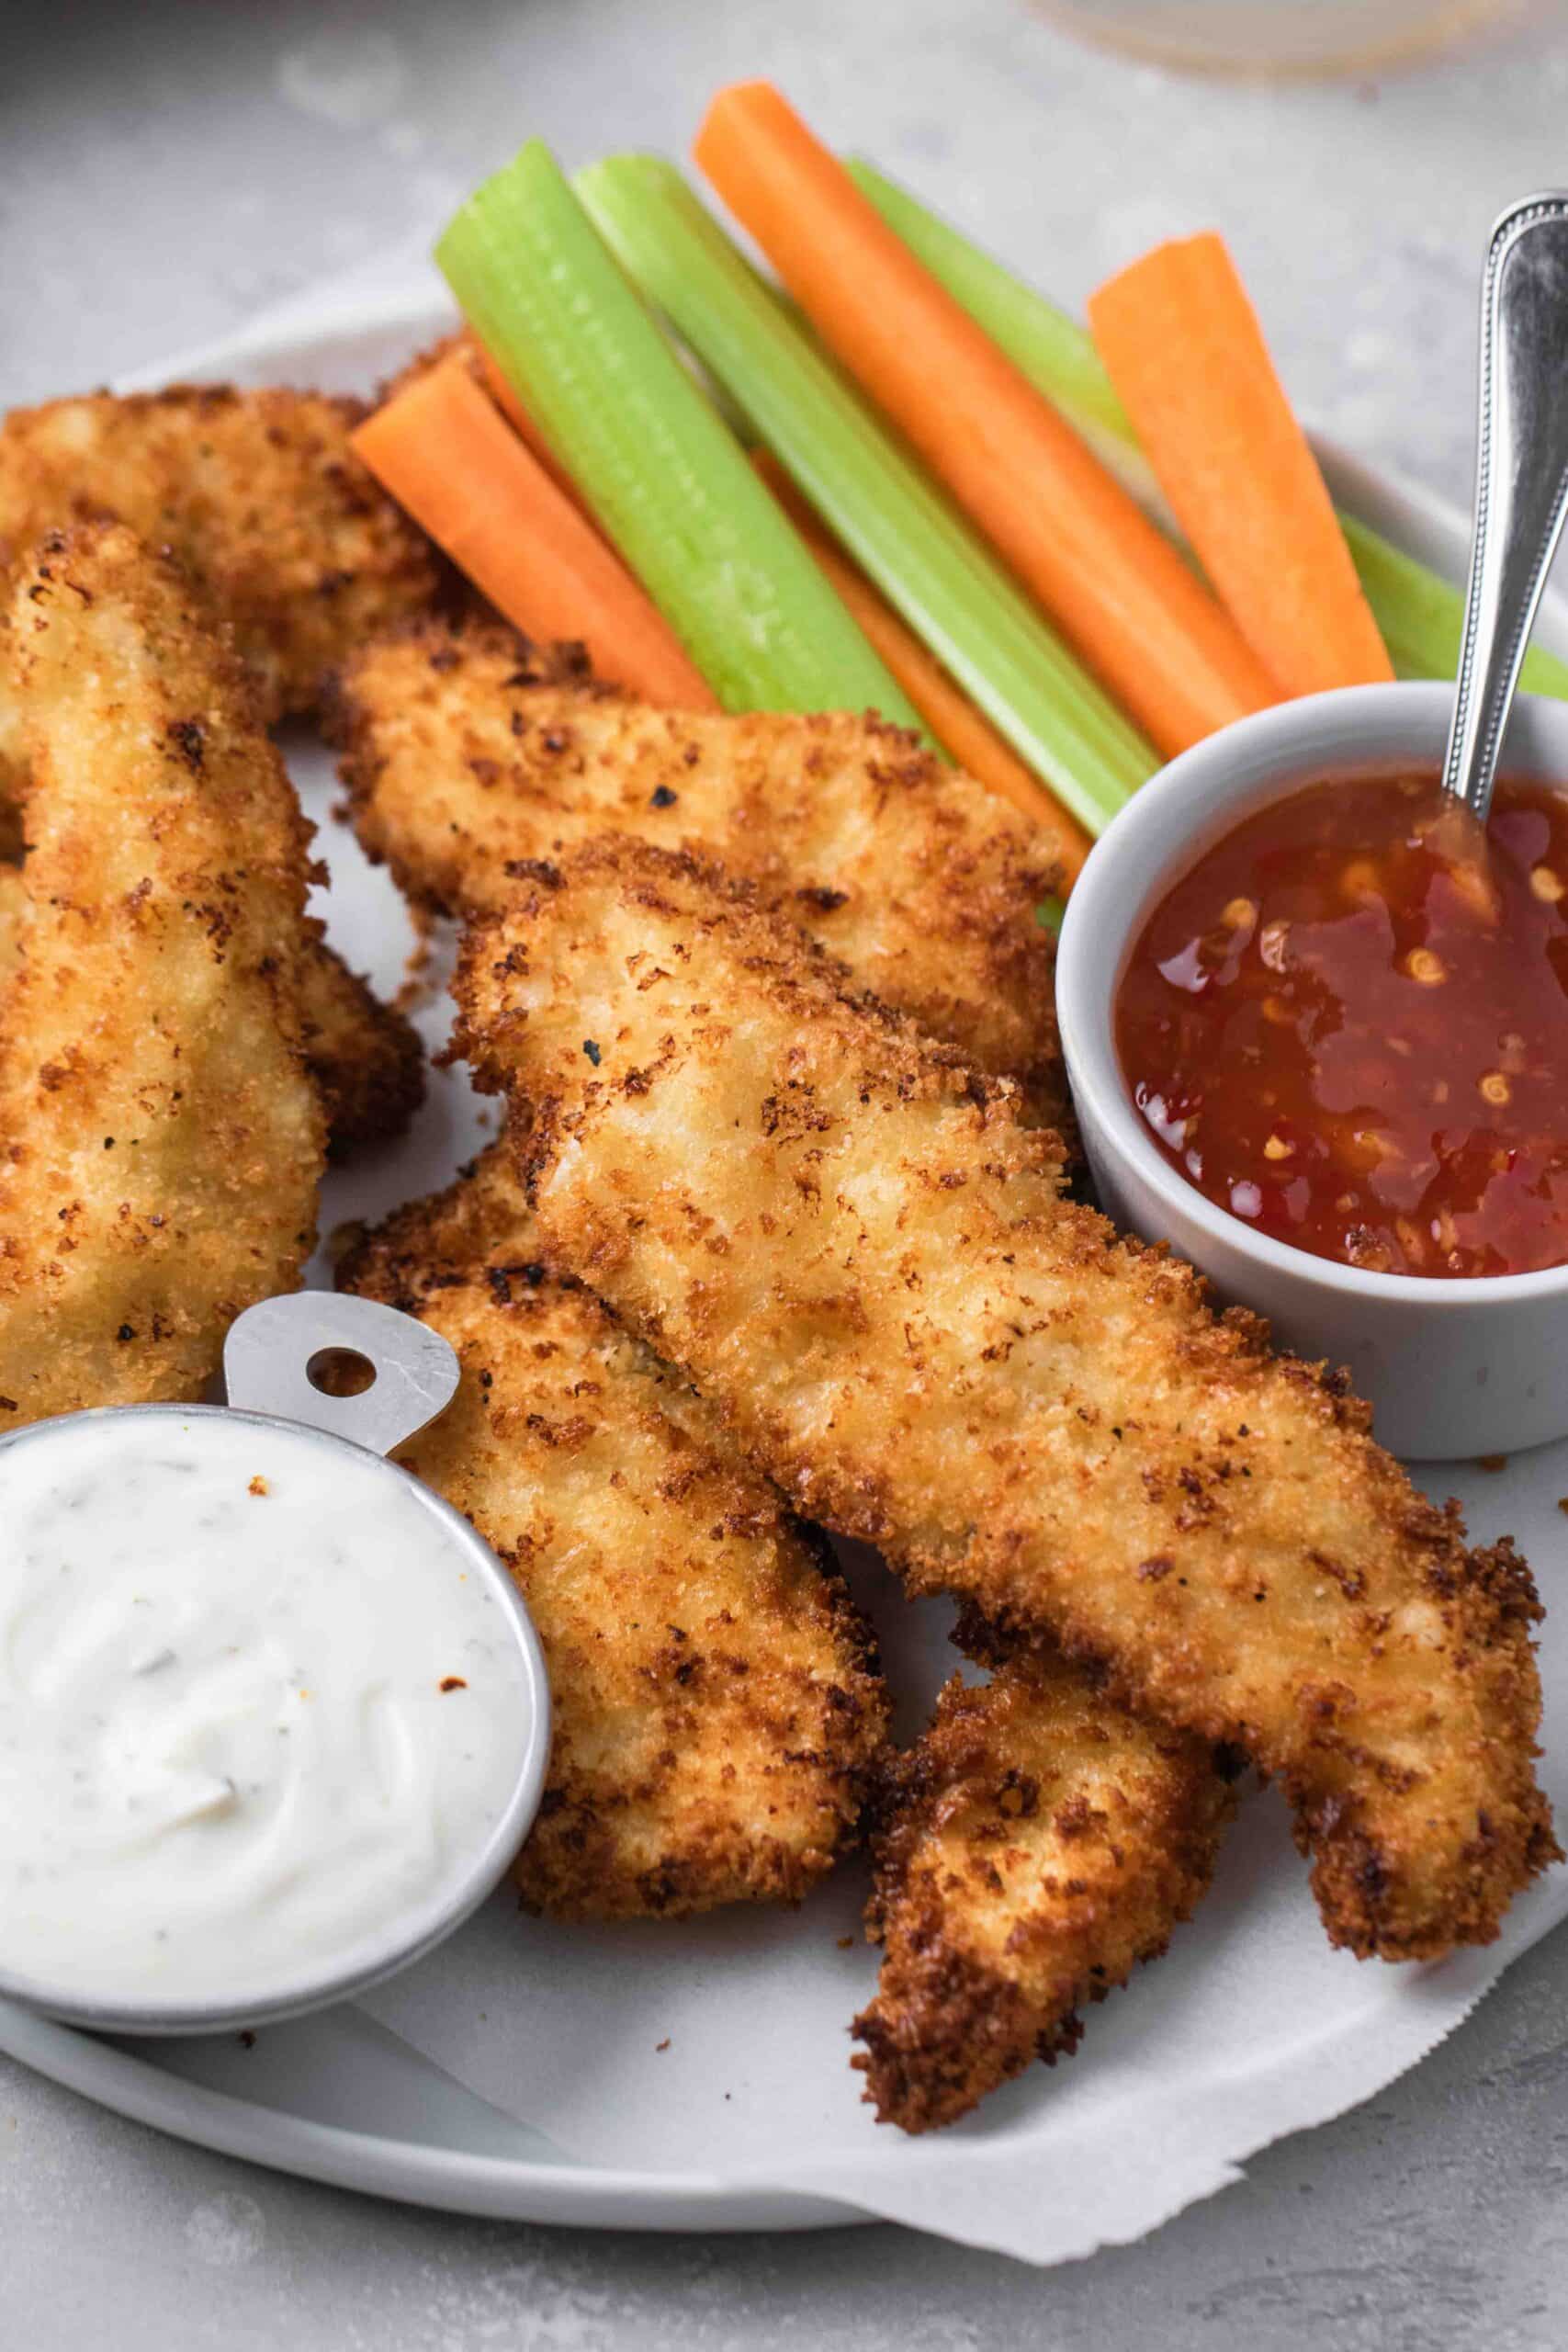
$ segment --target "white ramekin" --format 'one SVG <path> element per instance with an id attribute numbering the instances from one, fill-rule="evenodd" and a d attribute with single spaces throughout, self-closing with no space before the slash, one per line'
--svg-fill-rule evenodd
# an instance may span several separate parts
<path id="1" fill-rule="evenodd" d="M 1393 763 L 1433 768 L 1441 763 L 1452 707 L 1451 686 L 1413 684 L 1347 689 L 1287 704 L 1226 729 L 1171 763 L 1126 806 L 1095 847 L 1069 899 L 1057 965 L 1058 1010 L 1065 1053 L 1089 1162 L 1108 1215 L 1149 1240 L 1166 1241 L 1212 1280 L 1221 1303 L 1242 1303 L 1270 1318 L 1279 1344 L 1349 1369 L 1356 1389 L 1373 1405 L 1381 1442 L 1404 1456 L 1429 1460 L 1509 1453 L 1568 1434 L 1568 1266 L 1513 1276 L 1448 1280 L 1366 1272 L 1314 1256 L 1261 1235 L 1190 1188 L 1157 1150 L 1135 1111 L 1113 1046 L 1112 1000 L 1133 941 L 1156 899 L 1205 845 L 1253 810 L 1325 774 Z M 1521 696 L 1506 741 L 1504 772 L 1568 785 L 1568 704 Z"/>
<path id="2" fill-rule="evenodd" d="M 242 2030 L 278 2022 L 361 1995 L 435 1951 L 496 1890 L 513 1863 L 539 1811 L 550 1753 L 551 1707 L 547 1663 L 527 1607 L 508 1570 L 470 1522 L 437 1494 L 384 1455 L 323 1426 L 272 1414 L 209 1405 L 143 1405 L 100 1408 L 38 1421 L 0 1438 L 0 1460 L 19 1447 L 58 1446 L 68 1475 L 90 1457 L 99 1424 L 136 1418 L 151 1449 L 170 1424 L 185 1434 L 208 1420 L 243 1421 L 264 1430 L 280 1428 L 323 1449 L 326 1478 L 375 1463 L 381 1476 L 399 1480 L 433 1523 L 433 1551 L 456 1552 L 497 1605 L 515 1703 L 526 1733 L 513 1780 L 488 1822 L 477 1820 L 447 1874 L 357 1942 L 302 1962 L 298 1970 L 240 1995 L 217 1978 L 209 1996 L 79 1991 L 0 1969 L 0 2001 L 90 2031 L 151 2037 L 185 2036 Z M 265 1303 L 266 1308 L 302 1308 L 320 1300 L 341 1325 L 344 1307 L 355 1311 L 351 1340 L 364 1329 L 363 1308 L 379 1303 L 299 1294 Z M 83 1920 L 82 1934 L 91 1936 L 95 1923 Z"/>

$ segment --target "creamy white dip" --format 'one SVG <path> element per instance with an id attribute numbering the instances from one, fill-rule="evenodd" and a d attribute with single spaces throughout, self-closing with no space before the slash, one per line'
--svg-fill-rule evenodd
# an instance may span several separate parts
<path id="1" fill-rule="evenodd" d="M 264 1998 L 336 1967 L 367 1964 L 401 1921 L 438 1907 L 466 1879 L 513 1797 L 532 1724 L 515 1627 L 472 1556 L 412 1479 L 301 1430 L 171 1411 L 49 1426 L 0 1451 L 0 1971 L 88 2001 L 183 2005 Z"/>

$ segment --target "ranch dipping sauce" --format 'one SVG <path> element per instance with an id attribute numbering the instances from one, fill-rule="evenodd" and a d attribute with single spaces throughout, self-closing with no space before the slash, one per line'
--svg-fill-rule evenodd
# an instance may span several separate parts
<path id="1" fill-rule="evenodd" d="M 407 1922 L 437 1913 L 470 1875 L 513 1800 L 532 1726 L 515 1625 L 425 1490 L 376 1458 L 276 1423 L 171 1408 L 45 1424 L 0 1449 L 0 1973 L 78 2000 L 197 2006 L 267 1998 L 361 1962 L 368 1969 Z"/>

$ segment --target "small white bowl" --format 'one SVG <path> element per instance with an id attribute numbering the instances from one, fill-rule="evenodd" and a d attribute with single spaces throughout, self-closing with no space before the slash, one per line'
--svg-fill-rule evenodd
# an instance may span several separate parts
<path id="1" fill-rule="evenodd" d="M 1373 1405 L 1380 1441 L 1406 1458 L 1440 1459 L 1511 1453 L 1568 1434 L 1568 1266 L 1501 1278 L 1435 1279 L 1363 1272 L 1292 1248 L 1256 1231 L 1190 1187 L 1158 1151 L 1135 1110 L 1112 1040 L 1112 1002 L 1131 947 L 1154 904 L 1204 848 L 1249 813 L 1325 775 L 1393 763 L 1435 770 L 1442 762 L 1454 695 L 1445 684 L 1352 687 L 1290 703 L 1225 729 L 1171 763 L 1122 809 L 1094 849 L 1072 894 L 1063 927 L 1057 969 L 1058 1012 L 1065 1054 L 1089 1165 L 1109 1216 L 1150 1241 L 1166 1241 L 1212 1280 L 1223 1303 L 1242 1303 L 1270 1318 L 1277 1340 L 1304 1357 L 1348 1367 L 1358 1392 Z M 1568 706 L 1532 695 L 1517 700 L 1505 747 L 1504 773 L 1568 786 Z"/>

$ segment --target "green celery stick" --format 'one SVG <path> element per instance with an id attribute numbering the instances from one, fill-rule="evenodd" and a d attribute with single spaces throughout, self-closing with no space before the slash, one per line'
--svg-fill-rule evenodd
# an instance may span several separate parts
<path id="1" fill-rule="evenodd" d="M 860 158 L 846 164 L 859 188 L 904 243 L 1032 384 L 1055 404 L 1157 521 L 1175 533 L 1176 524 L 1087 329 L 1011 273 L 894 181 Z M 1456 674 L 1462 632 L 1463 594 L 1451 583 L 1341 509 L 1340 519 L 1367 597 L 1395 666 L 1403 675 L 1447 679 Z M 1526 689 L 1568 699 L 1568 664 L 1539 646 L 1528 651 L 1520 680 Z"/>
<path id="2" fill-rule="evenodd" d="M 467 317 L 540 427 L 581 495 L 671 624 L 727 709 L 874 709 L 900 724 L 919 728 L 917 716 L 602 243 L 545 144 L 534 140 L 466 202 L 440 239 L 435 256 Z"/>
<path id="3" fill-rule="evenodd" d="M 672 164 L 657 158 L 622 155 L 588 167 L 574 182 L 585 205 L 630 276 L 746 415 L 810 503 L 919 637 L 1065 806 L 1096 833 L 1159 763 L 1156 755 L 1045 623 L 974 531 L 931 486 L 784 303 L 756 276 Z"/>
<path id="4" fill-rule="evenodd" d="M 895 182 L 861 159 L 852 159 L 845 165 L 851 176 L 903 242 L 1004 348 L 1027 344 L 1034 353 L 1043 374 L 1048 372 L 1058 389 L 1055 396 L 1082 414 L 1090 415 L 1123 442 L 1135 442 L 1134 431 L 1088 331 L 1079 322 L 1020 279 Z"/>
<path id="5" fill-rule="evenodd" d="M 1340 521 L 1370 604 L 1397 671 L 1404 676 L 1448 679 L 1457 676 L 1462 641 L 1464 602 L 1462 592 L 1343 511 Z M 1531 646 L 1526 653 L 1519 679 L 1524 690 L 1568 699 L 1568 664 L 1541 646 Z"/>
<path id="6" fill-rule="evenodd" d="M 896 234 L 1031 382 L 1066 417 L 1092 450 L 1156 520 L 1175 537 L 1179 528 L 1087 327 L 1021 280 L 902 187 L 861 158 L 845 163 L 850 175 Z"/>

